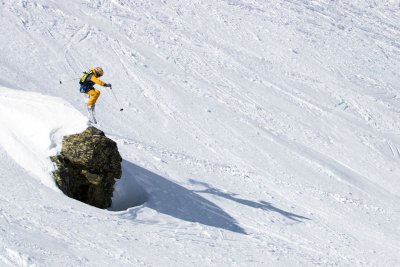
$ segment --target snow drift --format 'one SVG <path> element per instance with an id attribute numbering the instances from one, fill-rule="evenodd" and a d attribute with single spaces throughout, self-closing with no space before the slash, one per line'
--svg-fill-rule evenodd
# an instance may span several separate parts
<path id="1" fill-rule="evenodd" d="M 0 87 L 0 126 L 0 144 L 15 161 L 30 174 L 47 186 L 58 191 L 51 173 L 55 167 L 49 157 L 55 155 L 61 151 L 61 143 L 63 136 L 79 133 L 86 129 L 88 125 L 88 119 L 67 102 L 57 97 L 48 96 L 38 93 L 11 89 L 4 87 Z M 127 174 L 117 181 L 111 209 L 116 211 L 125 210 L 131 207 L 143 204 L 147 198 L 146 193 L 142 187 L 135 181 L 133 177 Z"/>
<path id="2" fill-rule="evenodd" d="M 63 136 L 80 132 L 84 130 L 87 126 L 87 118 L 68 103 L 60 98 L 48 96 L 38 93 L 18 90 L 14 90 L 0 86 L 0 144 L 15 161 L 44 184 L 52 188 L 56 188 L 54 181 L 50 174 L 53 167 L 49 157 L 57 154 L 60 150 L 61 141 Z"/>

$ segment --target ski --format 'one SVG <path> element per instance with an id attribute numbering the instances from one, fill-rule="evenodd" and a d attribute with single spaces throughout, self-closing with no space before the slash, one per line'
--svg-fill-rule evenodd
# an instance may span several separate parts
<path id="1" fill-rule="evenodd" d="M 97 124 L 97 121 L 95 115 L 95 105 L 89 105 L 88 107 L 87 105 L 88 111 L 88 118 L 90 123 L 93 124 Z"/>

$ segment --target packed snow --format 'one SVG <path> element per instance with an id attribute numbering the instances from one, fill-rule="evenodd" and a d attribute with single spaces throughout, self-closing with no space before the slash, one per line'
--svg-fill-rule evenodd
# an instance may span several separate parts
<path id="1" fill-rule="evenodd" d="M 38 0 L 0 0 L 0 188 L 0 266 L 400 266 L 400 84 L 400 5 L 398 0 L 366 1 L 289 1 L 213 0 L 179 1 L 78 0 L 64 1 Z M 48 157 L 60 152 L 62 136 L 82 131 L 87 125 L 85 98 L 79 91 L 78 80 L 83 71 L 96 66 L 102 66 L 106 74 L 101 79 L 112 84 L 117 100 L 107 88 L 99 88 L 102 93 L 96 107 L 98 127 L 117 143 L 122 157 L 123 176 L 116 186 L 112 207 L 107 210 L 98 209 L 67 197 L 56 188 L 50 174 L 53 167 Z"/>

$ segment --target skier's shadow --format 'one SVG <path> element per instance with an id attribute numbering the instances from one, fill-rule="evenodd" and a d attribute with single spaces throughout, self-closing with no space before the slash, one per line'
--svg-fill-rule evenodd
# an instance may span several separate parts
<path id="1" fill-rule="evenodd" d="M 125 188 L 118 200 L 118 206 L 110 210 L 123 210 L 133 206 L 139 205 L 147 201 L 146 207 L 153 209 L 160 213 L 169 215 L 176 218 L 190 222 L 194 222 L 227 230 L 243 234 L 246 234 L 245 230 L 240 226 L 236 220 L 218 206 L 204 198 L 198 194 L 179 185 L 163 177 L 136 165 L 128 161 L 124 160 L 122 163 L 123 175 L 121 178 Z M 136 194 L 137 196 L 133 198 L 128 195 Z M 134 203 L 131 201 L 138 201 L 140 202 Z M 127 197 L 124 200 L 124 195 Z"/>
<path id="2" fill-rule="evenodd" d="M 213 187 L 208 184 L 204 182 L 197 181 L 193 179 L 188 180 L 193 184 L 201 186 L 205 188 L 201 190 L 193 190 L 193 192 L 213 194 L 214 195 L 225 198 L 250 207 L 278 213 L 284 217 L 293 221 L 300 222 L 303 220 L 309 220 L 311 219 L 297 214 L 286 211 L 273 206 L 272 204 L 265 201 L 261 201 L 257 202 L 236 197 L 237 194 L 225 192 Z"/>

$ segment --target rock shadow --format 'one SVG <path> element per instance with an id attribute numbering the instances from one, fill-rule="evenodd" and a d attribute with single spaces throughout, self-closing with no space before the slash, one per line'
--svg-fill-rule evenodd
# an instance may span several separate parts
<path id="1" fill-rule="evenodd" d="M 113 194 L 111 207 L 107 210 L 114 211 L 122 211 L 132 207 L 136 207 L 142 205 L 148 201 L 148 195 L 146 191 L 130 172 L 129 166 L 127 166 L 126 161 L 122 161 L 121 165 L 122 169 L 122 174 L 121 178 L 117 180 L 114 186 L 114 190 Z"/>
<path id="2" fill-rule="evenodd" d="M 204 182 L 197 181 L 193 179 L 188 180 L 193 184 L 198 185 L 206 188 L 202 190 L 193 190 L 193 192 L 203 193 L 207 193 L 211 194 L 228 199 L 247 206 L 268 211 L 272 211 L 280 214 L 284 217 L 293 221 L 300 222 L 303 220 L 309 220 L 311 219 L 294 213 L 283 210 L 273 206 L 270 202 L 262 201 L 257 202 L 236 197 L 237 194 L 224 192 L 219 189 L 215 188 Z"/>
<path id="3" fill-rule="evenodd" d="M 168 179 L 156 174 L 123 159 L 122 166 L 123 174 L 120 183 L 117 183 L 115 194 L 113 200 L 113 206 L 109 210 L 121 210 L 140 205 L 147 201 L 146 206 L 159 212 L 182 220 L 219 228 L 242 234 L 246 234 L 245 230 L 239 226 L 238 222 L 221 208 L 198 194 L 179 185 Z M 130 195 L 136 195 L 136 197 Z"/>

